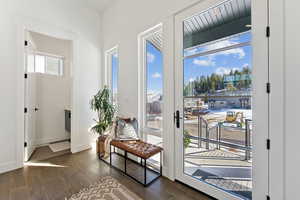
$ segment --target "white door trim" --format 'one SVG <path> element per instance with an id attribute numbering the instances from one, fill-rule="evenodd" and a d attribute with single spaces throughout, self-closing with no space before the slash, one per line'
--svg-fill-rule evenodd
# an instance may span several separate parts
<path id="1" fill-rule="evenodd" d="M 286 183 L 284 175 L 286 162 L 285 157 L 285 132 L 286 128 L 285 109 L 286 108 L 285 101 L 285 74 L 285 43 L 284 38 L 286 29 L 284 24 L 285 16 L 284 18 L 285 0 L 277 0 L 275 1 L 269 1 L 269 8 L 270 26 L 271 32 L 269 40 L 270 42 L 270 79 L 271 86 L 270 101 L 270 137 L 271 141 L 270 158 L 270 184 L 269 193 L 272 200 L 279 200 L 286 199 L 285 192 Z M 257 4 L 262 2 L 256 1 Z"/>
<path id="2" fill-rule="evenodd" d="M 24 101 L 24 75 L 25 71 L 24 66 L 25 62 L 24 57 L 24 51 L 25 31 L 31 31 L 47 35 L 58 38 L 72 41 L 73 48 L 72 65 L 72 76 L 73 80 L 72 89 L 72 99 L 71 106 L 72 104 L 71 135 L 71 152 L 74 153 L 81 150 L 76 145 L 79 141 L 77 137 L 79 128 L 78 117 L 78 112 L 79 108 L 78 105 L 79 94 L 78 89 L 79 83 L 78 79 L 80 74 L 79 69 L 78 60 L 79 56 L 78 52 L 79 48 L 79 43 L 78 34 L 74 32 L 68 30 L 45 22 L 37 21 L 31 18 L 17 17 L 16 21 L 17 25 L 17 44 L 17 70 L 16 74 L 17 82 L 17 89 L 16 93 L 17 99 L 17 114 L 16 112 L 17 120 L 16 125 L 17 129 L 16 164 L 15 168 L 19 168 L 23 167 L 24 153 L 24 108 L 25 104 Z"/>
<path id="3" fill-rule="evenodd" d="M 266 27 L 268 23 L 267 12 L 268 7 L 266 1 L 256 1 L 252 0 L 252 10 L 256 10 L 252 14 L 252 35 L 255 40 L 252 40 L 253 56 L 253 71 L 254 75 L 253 86 L 254 91 L 253 98 L 253 116 L 255 123 L 252 131 L 258 133 L 253 139 L 253 186 L 254 184 L 253 193 L 253 199 L 265 199 L 269 192 L 269 175 L 268 152 L 266 148 L 266 139 L 268 138 L 269 128 L 268 120 L 269 112 L 269 106 L 268 95 L 266 92 L 266 84 L 268 80 L 268 47 L 267 49 L 268 40 L 265 34 Z M 182 37 L 182 27 L 176 29 L 176 21 L 182 21 L 199 11 L 217 4 L 221 0 L 205 0 L 175 15 L 175 33 L 179 33 Z M 211 195 L 219 199 L 241 199 L 230 194 L 223 194 L 218 192 L 219 189 L 203 183 L 199 186 L 199 181 L 189 179 L 191 186 L 201 190 L 205 190 Z M 174 55 L 176 69 L 180 69 L 179 65 L 182 61 L 182 55 L 178 55 L 178 50 L 183 48 L 183 44 L 176 42 L 175 45 Z M 179 168 L 174 166 L 176 173 L 175 178 L 178 179 L 185 180 L 186 179 L 179 174 L 182 174 Z M 175 142 L 175 149 L 182 148 L 179 141 L 179 133 L 176 133 Z M 182 84 L 182 80 L 178 81 L 177 77 L 181 74 L 178 70 L 174 73 L 177 80 L 175 83 L 175 88 L 179 88 L 177 84 Z M 175 156 L 175 163 L 178 164 L 182 163 L 181 155 Z M 174 111 L 182 105 L 182 100 L 175 102 L 175 106 Z M 175 36 L 174 41 L 178 41 Z M 183 124 L 181 119 L 181 128 Z"/>

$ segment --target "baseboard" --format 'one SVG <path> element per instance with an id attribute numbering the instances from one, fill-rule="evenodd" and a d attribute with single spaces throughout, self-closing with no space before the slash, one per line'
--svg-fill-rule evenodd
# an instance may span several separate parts
<path id="1" fill-rule="evenodd" d="M 18 166 L 18 164 L 16 162 L 12 161 L 13 162 L 9 162 L 1 164 L 0 165 L 0 174 L 3 173 L 11 171 L 22 167 L 23 166 Z"/>
<path id="2" fill-rule="evenodd" d="M 87 145 L 80 145 L 73 148 L 71 148 L 71 151 L 73 154 L 76 153 L 86 150 L 90 149 L 93 147 L 89 144 L 85 144 Z"/>

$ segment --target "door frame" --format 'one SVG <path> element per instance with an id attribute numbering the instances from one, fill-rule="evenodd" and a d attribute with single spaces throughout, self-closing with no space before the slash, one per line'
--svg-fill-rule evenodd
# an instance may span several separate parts
<path id="1" fill-rule="evenodd" d="M 269 152 L 266 148 L 266 142 L 269 137 L 269 95 L 266 91 L 266 84 L 269 80 L 268 43 L 269 45 L 269 40 L 266 36 L 266 28 L 269 24 L 268 13 L 268 5 L 267 1 L 256 1 L 252 0 L 251 2 L 252 10 L 256 10 L 252 14 L 252 45 L 253 53 L 252 57 L 253 63 L 253 88 L 253 116 L 255 123 L 253 128 L 253 132 L 258 132 L 263 134 L 257 134 L 253 139 L 253 166 L 252 168 L 253 180 L 252 199 L 265 199 L 268 194 L 269 196 Z M 206 0 L 198 3 L 181 11 L 174 15 L 174 41 L 178 41 L 176 37 L 176 33 L 180 33 L 182 36 L 182 29 L 180 30 L 176 29 L 176 22 L 191 16 L 200 11 L 222 2 L 222 0 Z M 209 195 L 213 196 L 219 199 L 240 199 L 240 198 L 229 193 L 217 194 L 216 193 L 219 189 L 213 186 L 203 183 L 199 189 L 199 180 L 194 179 L 190 179 L 191 186 L 197 189 L 208 191 Z M 181 56 L 177 56 L 177 49 L 182 50 L 183 44 L 178 42 L 174 45 L 175 74 L 175 93 L 178 86 L 178 84 L 182 84 L 182 82 L 177 81 L 179 76 L 183 76 L 178 71 L 179 67 L 178 65 L 182 66 L 182 61 Z M 175 139 L 175 149 L 182 148 L 178 131 L 176 131 L 176 127 L 174 125 Z M 181 173 L 180 169 L 175 167 L 174 163 L 175 179 L 184 180 L 180 175 Z M 182 163 L 181 156 L 177 150 L 175 153 L 175 163 Z M 175 97 L 174 113 L 180 105 Z M 254 66 L 267 66 L 264 68 L 259 68 Z M 183 124 L 181 119 L 181 128 Z M 174 96 L 177 97 L 176 92 Z"/>
<path id="2" fill-rule="evenodd" d="M 24 159 L 25 125 L 24 121 L 25 117 L 24 113 L 25 101 L 24 96 L 25 84 L 24 80 L 25 68 L 25 60 L 24 55 L 26 50 L 25 49 L 24 40 L 25 42 L 25 32 L 30 31 L 42 34 L 61 39 L 68 40 L 72 41 L 72 59 L 71 63 L 72 87 L 72 93 L 71 106 L 72 110 L 71 129 L 71 152 L 74 153 L 80 151 L 76 144 L 78 140 L 77 136 L 79 128 L 79 118 L 78 114 L 79 108 L 78 104 L 79 94 L 78 87 L 79 89 L 79 78 L 80 74 L 78 61 L 79 57 L 78 50 L 79 52 L 79 38 L 77 33 L 68 30 L 48 23 L 46 22 L 36 21 L 30 18 L 19 17 L 17 20 L 17 39 L 16 37 L 17 45 L 17 70 L 16 74 L 17 80 L 17 89 L 16 93 L 17 99 L 17 119 L 16 124 L 17 130 L 17 134 L 16 161 L 17 159 L 16 167 L 20 168 L 24 166 Z"/>

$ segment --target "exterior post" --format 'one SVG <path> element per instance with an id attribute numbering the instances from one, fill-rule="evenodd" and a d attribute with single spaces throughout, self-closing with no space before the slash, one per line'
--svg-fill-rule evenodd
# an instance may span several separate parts
<path id="1" fill-rule="evenodd" d="M 249 125 L 249 121 L 248 118 L 245 122 L 245 127 L 246 125 L 245 130 L 245 145 L 246 149 L 245 154 L 245 160 L 249 160 L 250 158 L 250 149 L 249 151 L 250 145 L 250 134 Z"/>
<path id="2" fill-rule="evenodd" d="M 209 136 L 208 125 L 206 122 L 206 141 L 207 139 L 206 144 L 206 149 L 209 150 Z"/>
<path id="3" fill-rule="evenodd" d="M 202 117 L 201 119 L 200 115 L 198 115 L 198 148 L 201 148 L 202 132 Z"/>

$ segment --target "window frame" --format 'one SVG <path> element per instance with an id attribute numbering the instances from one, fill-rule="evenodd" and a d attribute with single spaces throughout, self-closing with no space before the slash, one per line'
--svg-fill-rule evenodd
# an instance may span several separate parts
<path id="1" fill-rule="evenodd" d="M 143 32 L 138 35 L 138 115 L 139 127 L 142 133 L 143 138 L 146 139 L 147 135 L 153 133 L 162 133 L 163 131 L 163 127 L 160 129 L 155 129 L 147 126 L 147 42 L 149 37 L 154 34 L 158 32 L 163 30 L 163 25 L 164 24 L 160 23 L 155 26 Z M 164 86 L 162 89 L 162 93 L 164 93 Z M 163 118 L 163 113 L 162 112 L 162 116 Z M 163 105 L 162 108 L 163 110 Z"/>
<path id="2" fill-rule="evenodd" d="M 119 54 L 119 50 L 118 45 L 115 46 L 106 51 L 105 52 L 105 78 L 104 83 L 110 90 L 112 94 L 112 96 L 111 98 L 113 102 L 113 85 L 112 80 L 113 82 L 112 65 L 112 57 L 115 55 L 113 54 L 117 54 L 118 63 L 117 70 L 117 95 L 115 99 L 116 99 L 116 104 L 118 103 L 119 93 L 119 71 L 120 67 Z"/>
<path id="3" fill-rule="evenodd" d="M 33 72 L 28 72 L 31 73 L 37 73 L 49 75 L 60 77 L 64 76 L 64 70 L 65 58 L 63 56 L 53 55 L 55 54 L 50 54 L 42 52 L 33 52 L 33 53 L 29 55 L 33 55 L 34 59 L 34 63 L 33 70 L 34 68 Z M 52 74 L 47 72 L 47 62 L 48 58 L 51 58 L 58 59 L 59 63 L 59 65 L 58 74 Z M 37 64 L 36 60 L 36 56 L 39 56 L 44 57 L 44 72 L 37 72 L 36 69 L 36 64 Z"/>
<path id="4" fill-rule="evenodd" d="M 203 56 L 206 56 L 217 53 L 234 49 L 241 48 L 247 46 L 252 46 L 251 44 L 251 40 L 249 41 L 242 42 L 235 44 L 229 45 L 224 47 L 212 49 L 212 50 L 203 51 L 201 52 L 189 55 L 185 55 L 183 56 L 183 60 L 191 58 L 195 58 Z M 195 46 L 191 48 L 185 49 L 186 50 L 191 49 L 208 46 L 219 42 L 224 40 L 229 39 L 235 38 L 241 35 L 247 34 L 248 33 L 252 31 L 246 31 L 237 34 L 233 34 L 233 35 L 223 38 L 220 39 L 213 42 L 210 42 Z"/>

